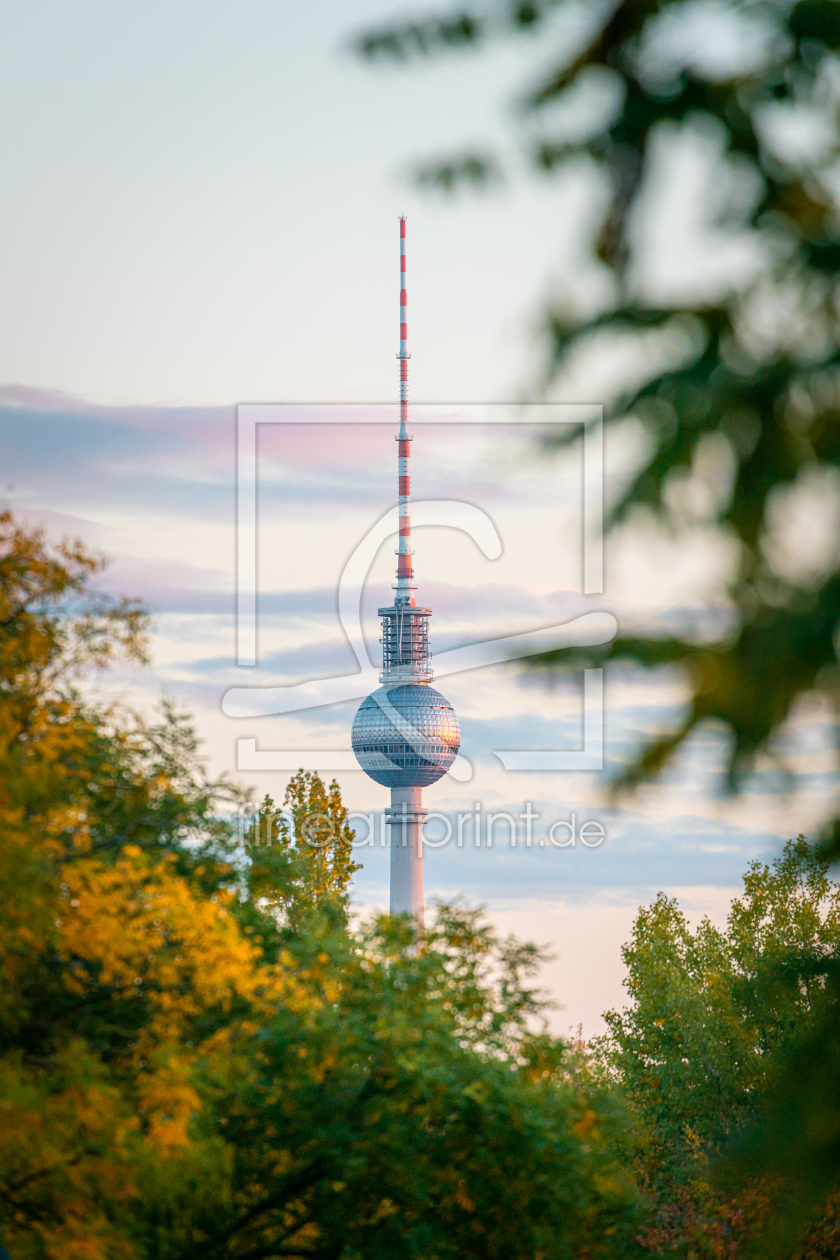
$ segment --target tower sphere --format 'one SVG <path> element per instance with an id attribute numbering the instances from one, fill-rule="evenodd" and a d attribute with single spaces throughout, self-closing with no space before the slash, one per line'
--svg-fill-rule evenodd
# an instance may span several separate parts
<path id="1" fill-rule="evenodd" d="M 460 727 L 453 708 L 439 692 L 427 684 L 410 683 L 381 687 L 363 700 L 356 714 L 352 731 L 352 748 L 361 767 L 375 782 L 387 787 L 427 787 L 439 779 L 451 768 L 460 747 Z"/>

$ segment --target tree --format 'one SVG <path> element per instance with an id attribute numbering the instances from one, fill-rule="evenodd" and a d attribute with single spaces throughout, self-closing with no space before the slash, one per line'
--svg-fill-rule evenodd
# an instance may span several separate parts
<path id="1" fill-rule="evenodd" d="M 818 975 L 806 977 L 801 970 L 806 960 L 840 961 L 840 885 L 828 877 L 828 863 L 801 837 L 786 844 L 783 855 L 770 865 L 753 862 L 744 877 L 744 894 L 733 901 L 724 931 L 716 928 L 706 919 L 692 932 L 676 901 L 660 893 L 651 907 L 639 910 L 630 943 L 623 949 L 631 1007 L 605 1016 L 610 1032 L 611 1061 L 635 1107 L 645 1112 L 663 1155 L 684 1154 L 689 1132 L 691 1148 L 717 1149 L 755 1115 L 757 1102 L 784 1050 L 794 1045 L 805 1027 L 813 1028 L 826 993 Z M 779 976 L 794 961 L 798 969 L 797 983 L 782 985 Z"/>
<path id="2" fill-rule="evenodd" d="M 624 955 L 630 1006 L 606 1015 L 610 1035 L 599 1045 L 608 1067 L 620 1081 L 643 1127 L 639 1150 L 645 1178 L 660 1202 L 659 1226 L 650 1236 L 659 1243 L 704 1232 L 743 1237 L 770 1213 L 774 1144 L 750 1141 L 749 1170 L 734 1195 L 732 1177 L 725 1179 L 726 1193 L 713 1191 L 714 1164 L 761 1121 L 792 1058 L 801 1067 L 803 1054 L 824 1038 L 827 1021 L 836 1020 L 837 998 L 827 980 L 840 966 L 840 884 L 828 876 L 829 863 L 801 837 L 787 844 L 782 856 L 769 865 L 752 862 L 744 878 L 744 893 L 733 902 L 724 929 L 717 929 L 705 918 L 693 932 L 675 901 L 660 894 L 649 908 L 641 908 Z M 807 1206 L 819 1205 L 836 1186 L 836 1167 L 825 1161 Z"/>
<path id="3" fill-rule="evenodd" d="M 207 779 L 190 723 L 170 705 L 153 723 L 95 706 L 73 689 L 80 667 L 108 661 L 119 647 L 141 656 L 143 619 L 136 605 L 88 601 L 86 579 L 97 563 L 78 546 L 56 548 L 6 515 L 0 537 L 0 591 L 5 645 L 0 688 L 0 1235 L 16 1260 L 256 1260 L 260 1257 L 522 1257 L 616 1257 L 633 1251 L 639 1199 L 620 1158 L 622 1106 L 542 1025 L 543 1002 L 529 980 L 541 957 L 535 948 L 496 938 L 474 912 L 445 907 L 421 935 L 407 918 L 383 918 L 352 931 L 346 914 L 352 839 L 338 789 L 300 772 L 285 794 L 291 823 L 267 799 L 244 844 L 232 817 L 244 799 L 229 783 Z"/>
<path id="4" fill-rule="evenodd" d="M 317 774 L 300 771 L 289 781 L 284 798 L 285 812 L 276 809 L 272 799 L 266 796 L 246 835 L 249 851 L 248 886 L 251 902 L 263 913 L 268 909 L 290 926 L 299 926 L 298 917 L 328 907 L 344 915 L 348 904 L 350 879 L 360 865 L 352 861 L 353 832 L 346 820 L 347 816 L 336 780 L 327 789 Z"/>
<path id="5" fill-rule="evenodd" d="M 836 547 L 808 568 L 776 526 L 789 489 L 837 507 L 840 496 L 840 330 L 836 308 L 840 239 L 837 199 L 837 84 L 840 6 L 835 0 L 731 0 L 709 7 L 675 0 L 625 0 L 587 8 L 584 22 L 573 0 L 503 0 L 386 24 L 359 35 L 355 48 L 367 61 L 409 63 L 515 36 L 535 41 L 540 70 L 519 103 L 527 158 L 546 175 L 586 162 L 605 190 L 604 209 L 588 243 L 601 297 L 568 295 L 544 320 L 552 343 L 551 374 L 583 348 L 630 340 L 647 377 L 612 400 L 606 417 L 613 423 L 631 415 L 643 426 L 648 452 L 612 514 L 613 523 L 652 518 L 677 531 L 714 528 L 731 543 L 732 569 L 721 576 L 723 603 L 732 614 L 710 635 L 622 636 L 598 659 L 626 657 L 646 667 L 681 664 L 691 685 L 691 700 L 682 723 L 644 748 L 626 775 L 629 781 L 655 773 L 698 723 L 718 719 L 732 732 L 729 775 L 735 785 L 805 691 L 819 691 L 835 706 L 838 678 L 835 646 L 840 618 L 840 552 Z M 706 207 L 710 227 L 742 233 L 758 260 L 750 274 L 699 300 L 687 292 L 664 302 L 652 293 L 638 264 L 638 224 L 661 140 L 689 134 L 704 136 L 718 153 L 715 198 Z M 494 154 L 464 152 L 421 165 L 421 182 L 448 188 L 491 179 L 501 166 Z M 721 58 L 713 56 L 720 26 L 740 55 Z M 542 664 L 561 668 L 573 658 L 567 651 L 544 658 Z"/>

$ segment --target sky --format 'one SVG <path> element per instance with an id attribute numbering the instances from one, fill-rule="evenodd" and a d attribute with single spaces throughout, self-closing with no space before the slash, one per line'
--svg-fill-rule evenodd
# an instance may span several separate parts
<path id="1" fill-rule="evenodd" d="M 468 503 L 490 517 L 502 546 L 493 560 L 460 531 L 430 525 L 416 532 L 416 566 L 437 652 L 603 612 L 644 631 L 720 614 L 720 579 L 731 556 L 705 530 L 674 540 L 646 528 L 622 531 L 607 544 L 605 593 L 583 595 L 580 446 L 546 457 L 532 409 L 509 407 L 509 423 L 466 424 L 460 404 L 505 404 L 525 397 L 540 368 L 539 312 L 549 296 L 598 287 L 579 246 L 600 191 L 581 171 L 548 185 L 522 177 L 495 193 L 444 200 L 418 194 L 406 176 L 412 159 L 509 134 L 512 100 L 535 63 L 530 42 L 407 72 L 364 68 L 347 53 L 351 33 L 400 9 L 365 0 L 289 5 L 211 1 L 114 6 L 101 0 L 16 0 L 0 10 L 0 161 L 7 177 L 0 205 L 0 495 L 22 516 L 110 555 L 104 588 L 143 597 L 154 613 L 153 668 L 101 678 L 101 691 L 149 712 L 166 692 L 193 711 L 212 767 L 281 798 L 287 774 L 239 767 L 236 740 L 254 738 L 260 750 L 347 750 L 355 701 L 275 717 L 227 718 L 221 699 L 230 687 L 281 685 L 348 674 L 356 665 L 337 613 L 337 588 L 347 558 L 396 498 L 394 444 L 382 414 L 396 399 L 397 213 L 407 213 L 415 497 Z M 638 906 L 666 889 L 691 915 L 722 919 L 748 860 L 773 856 L 788 835 L 815 827 L 826 810 L 831 786 L 823 714 L 804 704 L 784 737 L 799 782 L 786 798 L 769 763 L 736 801 L 719 794 L 726 732 L 701 730 L 659 783 L 617 803 L 605 793 L 606 781 L 657 728 L 678 721 L 687 693 L 679 676 L 610 670 L 605 683 L 605 771 L 506 772 L 494 749 L 581 747 L 582 679 L 568 676 L 550 686 L 512 662 L 449 676 L 439 684 L 459 714 L 470 781 L 443 780 L 426 794 L 435 811 L 540 812 L 539 836 L 556 820 L 599 820 L 607 833 L 602 846 L 450 845 L 426 851 L 427 896 L 481 903 L 498 926 L 549 945 L 558 956 L 542 977 L 558 1005 L 553 1025 L 600 1032 L 602 1011 L 623 1002 L 621 950 Z M 638 251 L 653 285 L 706 285 L 754 262 L 748 241 L 716 239 L 697 217 L 696 193 L 714 160 L 714 140 L 688 136 L 679 152 L 681 201 L 651 180 L 649 226 Z M 235 663 L 236 441 L 237 403 L 320 404 L 319 422 L 263 426 L 258 442 L 259 664 L 250 670 Z M 553 396 L 576 402 L 601 402 L 622 362 L 618 354 L 579 365 Z M 378 843 L 361 849 L 353 896 L 360 913 L 387 904 L 387 852 Z M 376 655 L 376 606 L 391 599 L 393 546 L 381 545 L 364 586 L 362 608 L 367 643 Z M 631 422 L 608 435 L 605 486 L 614 496 L 643 448 Z M 349 808 L 380 811 L 387 795 L 357 770 L 337 772 Z"/>

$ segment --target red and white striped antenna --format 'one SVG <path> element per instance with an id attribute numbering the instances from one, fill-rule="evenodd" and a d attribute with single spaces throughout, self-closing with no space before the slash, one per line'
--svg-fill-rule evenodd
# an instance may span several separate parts
<path id="1" fill-rule="evenodd" d="M 397 356 L 400 367 L 400 429 L 398 437 L 399 539 L 397 576 L 395 604 L 415 605 L 412 557 L 413 550 L 410 544 L 410 437 L 407 430 L 408 410 L 408 374 L 407 323 L 405 228 L 406 216 L 399 216 L 400 230 L 400 348 Z"/>

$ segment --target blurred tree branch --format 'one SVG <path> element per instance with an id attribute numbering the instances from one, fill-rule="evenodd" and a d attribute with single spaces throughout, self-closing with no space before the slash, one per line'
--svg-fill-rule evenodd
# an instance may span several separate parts
<path id="1" fill-rule="evenodd" d="M 648 452 L 612 514 L 612 524 L 646 513 L 666 526 L 686 528 L 686 507 L 674 508 L 675 490 L 701 480 L 701 464 L 713 443 L 721 470 L 711 523 L 733 543 L 738 562 L 721 599 L 734 613 L 727 631 L 702 647 L 683 634 L 645 639 L 618 636 L 610 654 L 649 667 L 683 665 L 692 690 L 684 722 L 642 750 L 622 781 L 632 783 L 656 774 L 698 724 L 717 718 L 733 732 L 727 778 L 736 789 L 805 693 L 819 691 L 836 713 L 840 686 L 836 648 L 840 616 L 840 546 L 819 574 L 778 565 L 773 546 L 772 515 L 780 487 L 798 488 L 826 472 L 833 497 L 840 500 L 840 310 L 838 303 L 840 151 L 840 4 L 835 0 L 730 0 L 714 6 L 668 0 L 628 0 L 584 7 L 571 0 L 526 4 L 497 0 L 382 26 L 357 36 L 353 48 L 367 62 L 403 64 L 484 47 L 491 39 L 530 38 L 541 64 L 518 101 L 522 151 L 533 170 L 552 175 L 585 158 L 609 191 L 602 218 L 592 234 L 591 261 L 609 276 L 600 310 L 577 313 L 573 298 L 545 315 L 551 350 L 547 387 L 582 347 L 620 335 L 643 345 L 653 332 L 673 338 L 673 359 L 608 404 L 608 423 L 634 416 L 647 434 Z M 719 138 L 723 185 L 730 176 L 751 192 L 708 207 L 718 229 L 746 233 L 760 261 L 748 278 L 725 283 L 714 300 L 701 303 L 687 291 L 664 302 L 647 287 L 636 263 L 633 226 L 642 205 L 656 145 L 667 128 L 699 131 Z M 458 151 L 455 157 L 421 161 L 418 183 L 447 190 L 503 177 L 505 165 L 497 154 Z M 557 126 L 558 106 L 567 105 L 593 74 L 612 85 L 615 107 L 589 111 L 583 136 Z M 705 11 L 707 19 L 730 23 L 739 54 L 723 67 L 710 54 L 712 39 L 690 34 Z M 554 670 L 582 663 L 580 652 L 532 659 L 533 667 Z M 798 143 L 783 143 L 781 123 L 800 127 Z"/>

